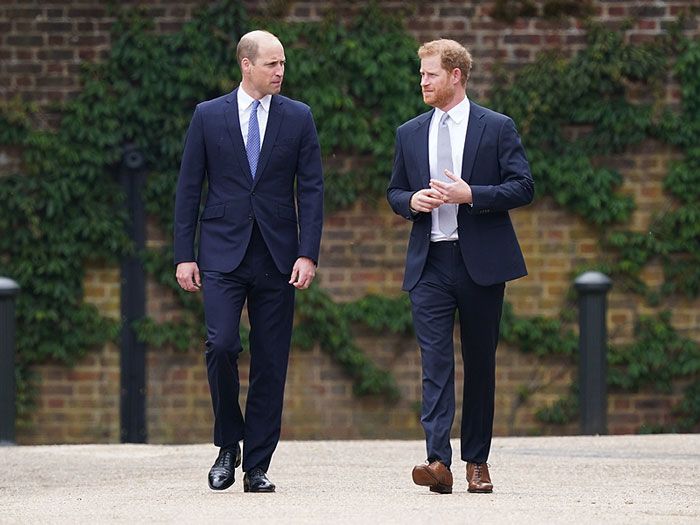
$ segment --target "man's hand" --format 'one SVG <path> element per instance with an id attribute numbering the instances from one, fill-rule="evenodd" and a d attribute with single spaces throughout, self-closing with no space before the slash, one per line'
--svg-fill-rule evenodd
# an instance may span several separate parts
<path id="1" fill-rule="evenodd" d="M 176 278 L 181 288 L 189 292 L 197 292 L 201 287 L 201 279 L 199 269 L 196 262 L 184 262 L 178 264 L 176 268 Z"/>
<path id="2" fill-rule="evenodd" d="M 449 183 L 433 179 L 430 180 L 430 185 L 432 189 L 436 190 L 444 203 L 461 204 L 472 204 L 472 194 L 470 186 L 460 177 L 457 176 L 448 170 L 445 170 L 445 175 L 455 182 Z"/>
<path id="3" fill-rule="evenodd" d="M 442 195 L 438 190 L 430 188 L 431 189 L 422 189 L 415 193 L 411 198 L 409 205 L 411 209 L 417 212 L 423 212 L 428 213 L 445 202 Z"/>
<path id="4" fill-rule="evenodd" d="M 315 276 L 315 271 L 316 267 L 314 263 L 310 258 L 304 257 L 299 257 L 296 261 L 293 267 L 289 283 L 296 287 L 298 289 L 307 289 L 311 284 Z"/>

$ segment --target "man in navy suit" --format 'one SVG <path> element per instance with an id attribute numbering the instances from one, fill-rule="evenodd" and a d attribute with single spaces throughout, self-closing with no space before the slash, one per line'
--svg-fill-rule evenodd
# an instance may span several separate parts
<path id="1" fill-rule="evenodd" d="M 191 292 L 203 289 L 207 335 L 205 356 L 215 418 L 214 442 L 221 450 L 207 477 L 211 490 L 225 490 L 235 481 L 234 473 L 242 458 L 245 492 L 274 492 L 275 486 L 266 475 L 280 436 L 282 407 L 292 330 L 295 288 L 306 290 L 314 278 L 322 230 L 323 206 L 323 184 L 320 148 L 313 118 L 309 106 L 279 95 L 284 75 L 285 57 L 283 46 L 275 36 L 265 31 L 254 31 L 241 37 L 236 53 L 242 74 L 241 86 L 228 95 L 198 104 L 187 132 L 176 194 L 174 241 L 176 276 L 181 288 Z M 245 301 L 250 323 L 250 371 L 248 392 L 244 418 L 239 403 L 238 356 L 242 350 L 238 326 Z M 205 206 L 199 218 L 199 253 L 195 260 L 194 245 L 203 181 L 208 184 Z"/>
<path id="2" fill-rule="evenodd" d="M 459 312 L 464 379 L 461 431 L 461 459 L 467 462 L 468 492 L 491 492 L 493 487 L 487 465 L 492 436 L 495 384 L 495 356 L 506 281 L 527 275 L 526 266 L 507 210 L 529 204 L 533 200 L 534 185 L 527 160 L 513 121 L 507 117 L 470 102 L 465 93 L 472 62 L 469 52 L 457 42 L 443 39 L 426 43 L 419 49 L 421 84 L 424 101 L 434 109 L 403 124 L 397 129 L 395 157 L 387 198 L 394 211 L 413 223 L 408 246 L 403 289 L 409 292 L 415 329 L 422 357 L 422 400 L 421 421 L 426 437 L 427 463 L 414 467 L 412 474 L 414 482 L 438 493 L 452 493 L 450 434 L 455 412 L 453 334 L 455 311 Z"/>

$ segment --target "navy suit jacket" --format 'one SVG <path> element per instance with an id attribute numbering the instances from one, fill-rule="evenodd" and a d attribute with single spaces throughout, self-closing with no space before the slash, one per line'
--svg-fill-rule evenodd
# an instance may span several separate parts
<path id="1" fill-rule="evenodd" d="M 303 256 L 318 261 L 323 219 L 323 182 L 320 149 L 313 117 L 307 105 L 279 95 L 272 96 L 266 129 L 255 177 L 251 175 L 239 121 L 236 89 L 230 94 L 197 105 L 186 136 L 176 195 L 174 233 L 174 263 L 195 261 L 194 246 L 202 188 L 205 177 L 208 185 L 205 207 L 199 219 L 200 231 L 198 265 L 201 270 L 229 272 L 237 268 L 244 256 L 250 240 L 254 219 L 258 224 L 262 235 L 279 271 L 289 275 L 297 258 Z"/>
<path id="2" fill-rule="evenodd" d="M 534 184 L 524 150 L 512 119 L 471 102 L 461 176 L 471 187 L 474 205 L 462 204 L 458 207 L 458 229 L 459 245 L 468 273 L 475 283 L 484 286 L 505 282 L 527 274 L 525 263 L 507 210 L 531 203 L 534 195 Z M 430 123 L 434 109 L 407 122 L 397 129 L 395 155 L 391 179 L 387 192 L 388 201 L 395 212 L 413 222 L 407 253 L 403 289 L 409 291 L 417 284 L 424 268 L 429 248 L 432 221 L 430 213 L 412 213 L 409 206 L 412 195 L 420 189 L 429 188 L 430 173 L 428 151 L 428 138 Z"/>

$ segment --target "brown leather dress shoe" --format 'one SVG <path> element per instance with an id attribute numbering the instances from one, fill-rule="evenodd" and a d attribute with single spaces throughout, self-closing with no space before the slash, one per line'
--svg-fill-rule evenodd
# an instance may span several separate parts
<path id="1" fill-rule="evenodd" d="M 479 464 L 475 463 L 467 463 L 466 475 L 468 483 L 468 492 L 473 493 L 491 493 L 493 490 L 493 484 L 492 484 L 487 464 L 483 463 Z"/>
<path id="2" fill-rule="evenodd" d="M 452 494 L 453 478 L 451 471 L 442 463 L 437 460 L 429 464 L 418 465 L 413 468 L 412 475 L 414 483 L 421 486 L 428 486 L 432 492 L 443 494 Z"/>

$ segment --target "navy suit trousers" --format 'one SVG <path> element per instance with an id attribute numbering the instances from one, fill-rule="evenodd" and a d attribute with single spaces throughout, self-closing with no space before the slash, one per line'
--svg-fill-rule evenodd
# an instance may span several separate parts
<path id="1" fill-rule="evenodd" d="M 454 352 L 453 336 L 456 312 L 459 312 L 464 379 L 461 431 L 461 457 L 464 461 L 482 463 L 488 458 L 492 436 L 495 388 L 495 355 L 498 339 L 505 284 L 501 283 L 489 286 L 480 286 L 473 282 L 466 269 L 457 240 L 431 243 L 425 267 L 417 284 L 410 292 L 410 297 L 415 330 L 421 353 L 423 374 L 421 422 L 426 436 L 427 457 L 429 461 L 439 460 L 450 467 L 452 457 L 450 435 L 455 413 Z"/>
<path id="2" fill-rule="evenodd" d="M 280 436 L 284 389 L 291 341 L 294 307 L 294 287 L 288 283 L 290 276 L 279 272 L 256 223 L 243 260 L 237 268 L 229 273 L 202 271 L 205 315 L 207 329 L 206 352 L 206 364 L 215 418 L 214 441 L 218 447 L 229 447 L 243 439 L 243 471 L 249 471 L 257 467 L 267 470 Z M 251 329 L 250 334 L 250 367 L 248 391 L 244 418 L 239 402 L 240 385 L 237 361 L 242 348 L 239 332 L 241 314 L 246 300 Z"/>

